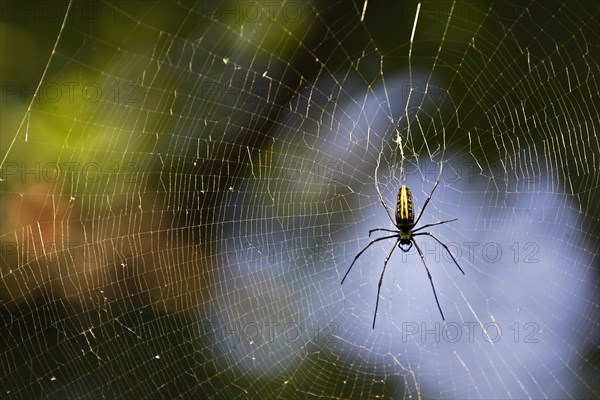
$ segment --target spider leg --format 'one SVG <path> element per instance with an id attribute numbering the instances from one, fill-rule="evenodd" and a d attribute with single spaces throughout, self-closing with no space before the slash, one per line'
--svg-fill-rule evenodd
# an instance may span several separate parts
<path id="1" fill-rule="evenodd" d="M 424 225 L 421 227 L 412 230 L 413 233 L 425 228 L 451 222 L 458 220 L 458 218 L 453 218 L 455 219 L 446 220 Z"/>
<path id="2" fill-rule="evenodd" d="M 355 257 L 349 268 L 343 278 L 341 282 L 342 285 L 343 283 L 357 259 L 373 244 L 381 240 L 397 237 L 397 235 L 389 235 L 391 236 L 387 236 L 379 238 L 373 240 L 358 253 Z"/>
<path id="3" fill-rule="evenodd" d="M 369 238 L 373 232 L 378 231 L 385 231 L 394 233 L 398 233 L 399 232 L 398 230 L 394 230 L 383 228 L 377 228 L 369 231 Z"/>
<path id="4" fill-rule="evenodd" d="M 434 192 L 438 185 L 439 184 L 442 172 L 442 164 L 441 163 L 440 168 L 440 172 L 432 190 L 424 203 L 424 204 L 414 224 L 415 227 L 417 223 L 418 223 Z"/>
<path id="5" fill-rule="evenodd" d="M 397 239 L 392 248 L 388 254 L 384 262 L 383 269 L 380 278 L 378 286 L 378 291 L 375 310 L 372 328 L 374 330 L 377 313 L 380 295 L 380 291 L 385 271 L 388 262 L 397 245 L 400 240 L 401 239 Z"/>
<path id="6" fill-rule="evenodd" d="M 445 243 L 444 243 L 431 233 L 429 232 L 422 232 L 415 234 L 412 236 L 427 235 L 431 237 L 444 247 L 449 254 L 456 265 L 462 273 L 464 275 L 465 275 L 464 271 L 462 269 L 459 265 L 457 261 Z"/>
<path id="7" fill-rule="evenodd" d="M 411 239 L 412 243 L 413 243 L 417 250 L 421 258 L 431 284 L 435 299 L 439 310 L 443 320 L 445 321 L 445 319 L 440 305 L 438 299 L 431 275 L 426 263 L 424 255 L 414 239 L 412 237 Z"/>

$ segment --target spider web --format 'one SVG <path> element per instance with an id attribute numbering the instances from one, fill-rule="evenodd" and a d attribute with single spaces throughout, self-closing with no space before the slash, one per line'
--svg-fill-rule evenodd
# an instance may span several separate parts
<path id="1" fill-rule="evenodd" d="M 290 1 L 143 2 L 3 4 L 3 54 L 1 177 L 0 333 L 2 338 L 0 392 L 8 398 L 118 397 L 415 398 L 578 398 L 599 396 L 599 252 L 600 234 L 599 111 L 600 9 L 595 1 L 522 3 Z M 369 243 L 369 229 L 394 227 L 381 201 L 393 218 L 400 184 L 411 187 L 417 215 L 439 175 L 441 180 L 419 224 L 457 218 L 456 222 L 427 228 L 449 247 L 466 273 L 463 277 L 442 247 L 430 238 L 419 237 L 446 319 L 440 317 L 423 264 L 415 251 L 394 253 L 385 272 L 375 330 L 371 328 L 381 266 L 394 241 L 379 241 L 360 257 L 343 285 L 339 282 L 359 250 Z M 35 75 L 24 66 L 31 58 L 44 67 Z M 45 37 L 35 48 L 35 32 Z"/>

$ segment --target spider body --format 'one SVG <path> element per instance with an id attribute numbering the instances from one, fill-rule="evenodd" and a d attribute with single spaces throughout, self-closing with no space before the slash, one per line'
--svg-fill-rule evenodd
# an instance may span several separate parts
<path id="1" fill-rule="evenodd" d="M 412 192 L 407 185 L 401 185 L 398 191 L 396 207 L 396 220 L 395 224 L 396 229 L 376 228 L 369 231 L 369 236 L 376 231 L 383 231 L 390 232 L 393 234 L 374 239 L 357 254 L 343 278 L 341 282 L 342 285 L 356 261 L 370 246 L 379 241 L 387 239 L 397 239 L 384 261 L 383 267 L 378 286 L 378 292 L 372 328 L 374 329 L 376 319 L 381 287 L 385 271 L 387 264 L 397 245 L 403 252 L 408 252 L 414 245 L 419 254 L 431 284 L 434 296 L 443 321 L 445 319 L 437 297 L 431 274 L 425 260 L 425 256 L 417 244 L 414 238 L 415 236 L 426 235 L 432 238 L 441 245 L 447 251 L 458 268 L 464 276 L 464 272 L 446 245 L 430 232 L 421 231 L 422 229 L 458 220 L 456 218 L 423 225 L 419 228 L 415 228 L 421 217 L 439 183 L 441 175 L 441 168 L 440 173 L 415 222 L 414 211 Z M 380 197 L 381 205 L 388 211 L 387 206 Z"/>
<path id="2" fill-rule="evenodd" d="M 414 226 L 414 211 L 412 194 L 410 189 L 405 185 L 401 185 L 397 195 L 396 216 L 396 226 L 399 231 L 400 241 L 398 246 L 404 251 L 401 246 L 407 245 L 411 245 L 411 241 L 412 236 L 411 231 Z"/>

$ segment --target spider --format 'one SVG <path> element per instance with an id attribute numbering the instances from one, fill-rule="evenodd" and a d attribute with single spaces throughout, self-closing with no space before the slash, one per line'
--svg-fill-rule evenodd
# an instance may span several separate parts
<path id="1" fill-rule="evenodd" d="M 354 264 L 357 260 L 370 246 L 379 241 L 387 239 L 396 238 L 396 241 L 384 261 L 383 267 L 378 286 L 377 298 L 372 328 L 374 330 L 377 313 L 381 287 L 386 267 L 389 260 L 397 245 L 405 253 L 409 251 L 414 245 L 421 258 L 431 284 L 434 296 L 443 321 L 445 319 L 436 293 L 431 274 L 425 260 L 425 256 L 415 241 L 414 237 L 424 235 L 429 236 L 439 243 L 450 255 L 456 265 L 463 275 L 465 274 L 455 258 L 450 251 L 447 245 L 440 240 L 433 234 L 429 232 L 421 231 L 422 229 L 455 221 L 459 218 L 456 218 L 427 224 L 415 229 L 415 227 L 419 221 L 433 194 L 439 183 L 441 175 L 441 169 L 440 173 L 415 222 L 414 213 L 412 194 L 410 189 L 405 185 L 401 185 L 398 191 L 396 209 L 396 229 L 377 228 L 369 231 L 369 238 L 374 231 L 383 231 L 392 232 L 392 235 L 381 237 L 373 240 L 357 254 L 341 282 L 343 284 Z M 380 201 L 388 213 L 389 212 L 386 205 L 380 197 Z"/>

